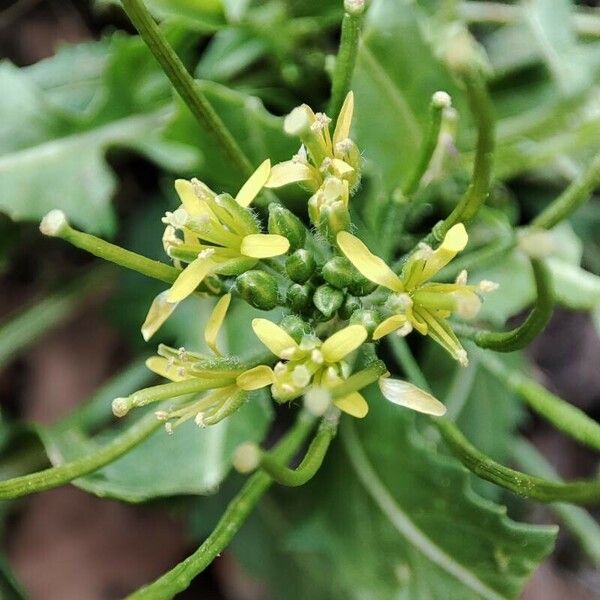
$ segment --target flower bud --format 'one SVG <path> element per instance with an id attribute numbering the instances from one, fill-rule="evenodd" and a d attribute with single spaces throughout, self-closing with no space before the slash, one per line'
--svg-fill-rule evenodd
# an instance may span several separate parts
<path id="1" fill-rule="evenodd" d="M 332 317 L 341 306 L 344 300 L 344 293 L 341 291 L 327 284 L 325 284 L 318 287 L 313 296 L 313 302 L 317 309 L 326 317 Z"/>
<path id="2" fill-rule="evenodd" d="M 217 216 L 223 222 L 228 225 L 235 224 L 236 229 L 241 230 L 246 234 L 258 233 L 260 230 L 260 224 L 253 212 L 247 208 L 240 205 L 231 195 L 223 193 L 216 197 L 215 202 L 220 209 Z"/>
<path id="3" fill-rule="evenodd" d="M 286 267 L 286 271 L 291 280 L 297 283 L 301 284 L 305 284 L 315 271 L 316 265 L 313 254 L 304 249 L 299 249 L 287 257 L 285 267 Z"/>
<path id="4" fill-rule="evenodd" d="M 355 324 L 362 325 L 367 331 L 370 337 L 381 321 L 381 315 L 377 310 L 371 309 L 360 309 L 355 311 L 350 318 L 350 324 Z"/>
<path id="5" fill-rule="evenodd" d="M 288 315 L 283 318 L 279 324 L 281 328 L 285 330 L 298 344 L 304 335 L 311 333 L 311 328 L 302 318 L 296 315 Z"/>
<path id="6" fill-rule="evenodd" d="M 269 274 L 262 271 L 254 270 L 249 270 L 237 277 L 236 282 L 236 287 L 241 297 L 253 307 L 263 310 L 270 310 L 279 305 L 279 296 L 277 283 L 274 277 Z"/>
<path id="7" fill-rule="evenodd" d="M 322 206 L 320 210 L 319 227 L 331 243 L 335 243 L 336 234 L 344 230 L 349 230 L 350 226 L 350 216 L 347 208 L 342 201 L 336 201 L 330 204 Z"/>
<path id="8" fill-rule="evenodd" d="M 293 283 L 288 289 L 286 296 L 286 305 L 293 311 L 299 313 L 305 312 L 311 305 L 313 291 L 312 287 L 306 284 L 302 285 L 303 284 Z"/>
<path id="9" fill-rule="evenodd" d="M 345 320 L 349 320 L 354 312 L 360 309 L 362 305 L 359 299 L 351 295 L 347 295 L 343 303 L 338 312 L 339 316 Z"/>
<path id="10" fill-rule="evenodd" d="M 374 283 L 359 274 L 354 279 L 348 286 L 348 291 L 352 294 L 360 297 L 365 296 L 373 292 L 377 288 L 377 284 Z"/>
<path id="11" fill-rule="evenodd" d="M 322 271 L 322 275 L 326 282 L 335 287 L 342 289 L 348 287 L 358 273 L 347 258 L 340 256 L 336 256 L 328 261 L 323 267 Z"/>
<path id="12" fill-rule="evenodd" d="M 271 203 L 268 208 L 269 212 L 268 223 L 268 232 L 272 234 L 279 234 L 289 239 L 291 251 L 296 250 L 304 246 L 306 235 L 306 228 L 299 218 L 290 211 L 282 206 L 275 203 Z"/>

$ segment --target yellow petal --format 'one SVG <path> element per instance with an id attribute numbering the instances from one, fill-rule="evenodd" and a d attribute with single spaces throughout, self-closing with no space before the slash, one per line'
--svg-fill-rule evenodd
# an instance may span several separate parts
<path id="1" fill-rule="evenodd" d="M 181 200 L 183 206 L 188 215 L 193 216 L 198 216 L 207 212 L 205 205 L 197 196 L 194 190 L 193 184 L 190 181 L 182 179 L 175 180 L 175 189 Z"/>
<path id="2" fill-rule="evenodd" d="M 204 329 L 204 338 L 207 344 L 212 351 L 217 354 L 220 354 L 216 344 L 219 331 L 221 328 L 231 301 L 231 294 L 226 294 L 220 298 L 213 309 Z"/>
<path id="3" fill-rule="evenodd" d="M 334 401 L 334 403 L 340 410 L 357 418 L 362 418 L 367 415 L 369 408 L 367 403 L 363 396 L 358 392 L 354 392 L 349 395 Z"/>
<path id="4" fill-rule="evenodd" d="M 373 333 L 373 340 L 377 340 L 395 331 L 401 327 L 406 323 L 407 319 L 406 315 L 396 314 L 386 319 L 381 323 L 377 326 Z"/>
<path id="5" fill-rule="evenodd" d="M 417 285 L 428 280 L 454 259 L 456 255 L 464 249 L 468 241 L 468 235 L 463 224 L 460 223 L 453 226 L 446 234 L 442 243 L 425 262 L 422 273 L 419 275 Z"/>
<path id="6" fill-rule="evenodd" d="M 259 166 L 245 183 L 239 191 L 235 199 L 240 205 L 245 207 L 249 206 L 264 186 L 268 179 L 271 169 L 271 164 L 269 159 L 267 159 Z"/>
<path id="7" fill-rule="evenodd" d="M 141 330 L 144 340 L 148 341 L 169 317 L 175 309 L 178 303 L 168 301 L 169 289 L 157 295 L 151 305 L 144 323 L 141 328 Z"/>
<path id="8" fill-rule="evenodd" d="M 255 333 L 260 340 L 272 353 L 281 358 L 286 359 L 292 358 L 293 353 L 299 349 L 298 345 L 292 337 L 283 329 L 274 323 L 266 319 L 257 318 L 252 321 L 252 327 Z"/>
<path id="9" fill-rule="evenodd" d="M 405 381 L 391 378 L 381 378 L 379 381 L 379 386 L 384 397 L 392 403 L 412 409 L 419 412 L 436 416 L 443 416 L 446 412 L 446 408 L 442 403 L 427 392 Z"/>
<path id="10" fill-rule="evenodd" d="M 333 136 L 333 144 L 334 148 L 337 143 L 349 137 L 354 105 L 354 98 L 353 93 L 351 90 L 347 95 L 340 111 Z"/>
<path id="11" fill-rule="evenodd" d="M 277 256 L 284 254 L 288 251 L 290 243 L 286 237 L 275 234 L 251 234 L 244 237 L 241 242 L 240 251 L 242 255 L 254 258 L 265 258 Z"/>
<path id="12" fill-rule="evenodd" d="M 274 377 L 272 369 L 265 365 L 260 365 L 245 371 L 237 377 L 236 382 L 237 386 L 246 391 L 253 391 L 267 386 L 273 384 Z"/>
<path id="13" fill-rule="evenodd" d="M 169 363 L 168 359 L 158 356 L 152 356 L 146 360 L 146 367 L 153 372 L 172 381 L 181 381 L 187 379 L 187 377 L 178 375 L 178 369 Z"/>
<path id="14" fill-rule="evenodd" d="M 274 165 L 271 170 L 270 175 L 264 186 L 268 188 L 278 188 L 293 183 L 311 180 L 313 177 L 313 173 L 308 165 L 290 160 Z"/>
<path id="15" fill-rule="evenodd" d="M 330 336 L 323 344 L 320 349 L 325 362 L 332 364 L 338 362 L 362 345 L 368 334 L 366 329 L 361 325 L 350 325 Z"/>
<path id="16" fill-rule="evenodd" d="M 344 161 L 340 159 L 334 158 L 332 162 L 333 167 L 337 173 L 338 177 L 342 178 L 354 172 L 354 168 Z"/>
<path id="17" fill-rule="evenodd" d="M 180 274 L 168 292 L 167 297 L 167 302 L 177 302 L 182 300 L 191 294 L 197 287 L 214 266 L 206 257 L 199 257 L 187 266 Z"/>
<path id="18" fill-rule="evenodd" d="M 337 242 L 339 247 L 344 254 L 361 274 L 372 282 L 385 287 L 393 291 L 399 292 L 403 292 L 403 286 L 400 279 L 382 259 L 372 254 L 363 242 L 348 232 L 344 231 L 337 234 Z"/>

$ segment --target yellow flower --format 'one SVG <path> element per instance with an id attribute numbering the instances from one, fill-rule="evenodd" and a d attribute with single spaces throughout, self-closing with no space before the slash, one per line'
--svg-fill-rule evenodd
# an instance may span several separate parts
<path id="1" fill-rule="evenodd" d="M 204 338 L 214 356 L 190 352 L 183 348 L 176 349 L 162 344 L 158 349 L 158 356 L 151 357 L 145 362 L 148 368 L 159 375 L 174 382 L 179 382 L 194 379 L 207 382 L 208 389 L 213 384 L 215 388 L 171 411 L 161 411 L 157 413 L 158 418 L 165 421 L 169 433 L 175 427 L 194 417 L 199 426 L 212 425 L 230 415 L 246 401 L 249 392 L 272 384 L 272 369 L 262 364 L 247 370 L 236 357 L 222 357 L 217 347 L 217 339 L 231 300 L 231 294 L 225 294 L 216 304 L 208 320 L 204 330 Z"/>
<path id="2" fill-rule="evenodd" d="M 299 397 L 312 387 L 330 389 L 350 376 L 350 367 L 344 359 L 362 345 L 368 335 L 366 329 L 360 325 L 351 325 L 335 333 L 324 341 L 313 335 L 304 335 L 299 344 L 282 328 L 267 319 L 253 319 L 252 325 L 254 332 L 264 345 L 274 354 L 281 359 L 271 371 L 271 389 L 273 397 L 280 402 L 289 401 Z M 334 400 L 334 404 L 343 411 L 361 419 L 368 413 L 368 406 L 363 396 L 357 391 L 342 398 Z"/>
<path id="3" fill-rule="evenodd" d="M 163 244 L 168 255 L 178 263 L 188 263 L 170 289 L 155 298 L 142 329 L 143 336 L 147 341 L 171 314 L 179 302 L 191 294 L 209 274 L 238 275 L 254 267 L 260 259 L 285 254 L 289 248 L 289 242 L 285 236 L 261 233 L 259 224 L 248 207 L 264 186 L 271 172 L 270 160 L 266 160 L 258 168 L 239 191 L 235 199 L 226 194 L 217 195 L 199 180 L 177 180 L 174 185 L 182 203 L 176 211 L 166 213 L 163 222 L 167 225 L 163 238 Z"/>
<path id="4" fill-rule="evenodd" d="M 468 363 L 467 354 L 446 319 L 453 314 L 463 318 L 474 318 L 481 307 L 480 293 L 495 290 L 495 285 L 490 282 L 482 282 L 477 286 L 467 284 L 467 274 L 464 270 L 453 283 L 435 283 L 429 281 L 459 253 L 464 249 L 469 238 L 463 224 L 457 224 L 449 230 L 440 246 L 435 251 L 424 244 L 407 260 L 399 277 L 382 259 L 372 254 L 361 240 L 346 232 L 340 232 L 336 238 L 340 249 L 364 277 L 392 291 L 383 309 L 389 316 L 374 330 L 373 339 L 378 339 L 393 332 L 406 335 L 415 329 L 424 335 L 429 335 L 465 367 Z"/>
<path id="5" fill-rule="evenodd" d="M 299 151 L 291 160 L 280 163 L 273 167 L 265 186 L 271 188 L 276 188 L 297 182 L 314 194 L 309 201 L 309 213 L 313 223 L 318 224 L 321 209 L 325 206 L 331 206 L 340 203 L 343 207 L 347 207 L 349 196 L 359 183 L 361 158 L 358 149 L 349 137 L 354 105 L 353 93 L 349 92 L 342 107 L 332 136 L 329 129 L 330 118 L 323 113 L 314 113 L 308 105 L 304 104 L 294 109 L 285 119 L 284 126 L 286 133 L 300 137 L 303 143 Z"/>

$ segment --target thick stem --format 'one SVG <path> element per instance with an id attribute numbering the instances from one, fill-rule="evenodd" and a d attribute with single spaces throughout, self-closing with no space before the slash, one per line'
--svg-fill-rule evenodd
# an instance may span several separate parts
<path id="1" fill-rule="evenodd" d="M 302 486 L 315 476 L 322 464 L 331 442 L 336 435 L 339 418 L 339 411 L 335 410 L 324 417 L 317 432 L 300 464 L 295 469 L 291 469 L 284 464 L 272 453 L 263 451 L 260 458 L 260 466 L 276 483 L 286 486 L 295 487 Z"/>
<path id="2" fill-rule="evenodd" d="M 122 4 L 127 14 L 147 46 L 152 53 L 175 88 L 194 116 L 212 137 L 218 147 L 222 150 L 224 155 L 233 163 L 232 168 L 240 171 L 246 178 L 252 174 L 252 165 L 230 132 L 215 111 L 208 100 L 198 88 L 196 83 L 162 33 L 160 29 L 146 8 L 143 0 L 123 0 Z"/>
<path id="3" fill-rule="evenodd" d="M 273 483 L 272 478 L 263 471 L 259 471 L 250 478 L 229 505 L 213 531 L 205 541 L 194 553 L 158 579 L 129 596 L 127 600 L 166 600 L 187 589 L 193 579 L 209 565 L 225 548 L 243 524 L 263 495 Z M 314 424 L 314 418 L 306 413 L 301 412 L 294 426 L 278 445 L 275 451 L 277 459 L 283 462 L 287 462 L 309 434 Z"/>
<path id="4" fill-rule="evenodd" d="M 384 362 L 378 360 L 367 367 L 355 373 L 342 382 L 331 388 L 330 391 L 333 399 L 339 399 L 370 385 L 376 381 L 388 371 Z"/>
<path id="5" fill-rule="evenodd" d="M 524 400 L 530 408 L 557 428 L 581 443 L 600 451 L 600 425 L 578 408 L 567 403 L 547 390 L 543 386 L 519 373 L 506 367 L 502 361 L 491 355 L 482 352 L 479 356 L 482 365 Z"/>
<path id="6" fill-rule="evenodd" d="M 552 202 L 532 221 L 531 226 L 546 229 L 551 229 L 559 223 L 567 218 L 578 208 L 589 199 L 596 188 L 600 186 L 600 154 L 597 154 L 584 172 L 575 180 Z"/>
<path id="7" fill-rule="evenodd" d="M 347 10 L 343 18 L 340 44 L 335 64 L 332 80 L 332 88 L 330 101 L 327 112 L 335 124 L 345 98 L 350 88 L 353 73 L 357 57 L 362 16 L 365 8 L 365 3 L 355 2 L 358 7 L 353 10 Z"/>
<path id="8" fill-rule="evenodd" d="M 56 467 L 50 468 L 31 474 L 0 482 L 0 500 L 13 499 L 57 487 L 97 470 L 114 461 L 142 442 L 162 425 L 153 414 L 148 414 L 141 419 L 105 446 L 92 454 Z"/>
<path id="9" fill-rule="evenodd" d="M 510 331 L 504 332 L 496 332 L 480 329 L 462 324 L 456 324 L 452 327 L 458 335 L 469 338 L 480 347 L 493 350 L 497 352 L 513 352 L 524 348 L 544 330 L 552 316 L 554 304 L 554 296 L 552 288 L 551 275 L 541 259 L 532 259 L 531 263 L 536 284 L 537 296 L 535 304 L 525 321 L 519 326 Z"/>

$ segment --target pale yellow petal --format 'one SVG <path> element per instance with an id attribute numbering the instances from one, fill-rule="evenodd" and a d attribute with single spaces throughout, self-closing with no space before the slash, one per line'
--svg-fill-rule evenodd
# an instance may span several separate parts
<path id="1" fill-rule="evenodd" d="M 221 328 L 231 301 L 231 294 L 226 294 L 220 298 L 213 309 L 204 329 L 204 338 L 208 346 L 214 353 L 219 354 L 217 347 L 217 340 L 218 334 Z"/>
<path id="2" fill-rule="evenodd" d="M 396 314 L 386 319 L 381 323 L 377 326 L 373 333 L 373 340 L 377 340 L 395 331 L 401 327 L 406 323 L 407 319 L 405 315 L 400 314 Z"/>
<path id="3" fill-rule="evenodd" d="M 198 216 L 206 212 L 204 205 L 195 193 L 193 185 L 190 181 L 182 179 L 177 179 L 175 182 L 175 189 L 181 200 L 183 206 L 188 215 L 193 216 Z"/>
<path id="4" fill-rule="evenodd" d="M 334 148 L 337 143 L 349 137 L 351 124 L 353 115 L 354 103 L 354 98 L 353 93 L 351 90 L 347 95 L 340 111 L 333 136 L 333 144 Z"/>
<path id="5" fill-rule="evenodd" d="M 197 287 L 214 266 L 206 257 L 199 257 L 187 266 L 180 274 L 168 292 L 167 297 L 167 302 L 177 302 L 182 300 L 191 294 Z"/>
<path id="6" fill-rule="evenodd" d="M 363 242 L 348 232 L 344 231 L 337 234 L 337 242 L 339 247 L 344 254 L 361 274 L 372 282 L 385 287 L 393 291 L 399 292 L 403 292 L 403 286 L 400 279 L 382 259 L 372 254 Z"/>
<path id="7" fill-rule="evenodd" d="M 419 276 L 417 285 L 428 280 L 454 259 L 456 255 L 464 249 L 468 241 L 468 235 L 463 224 L 459 223 L 450 228 L 446 234 L 442 243 L 425 262 L 422 273 Z"/>
<path id="8" fill-rule="evenodd" d="M 292 358 L 294 352 L 300 349 L 295 341 L 286 331 L 274 323 L 266 319 L 257 318 L 252 321 L 252 327 L 255 333 L 260 340 L 272 353 L 281 358 L 286 359 Z"/>
<path id="9" fill-rule="evenodd" d="M 412 409 L 419 412 L 436 416 L 443 416 L 446 412 L 446 408 L 442 403 L 427 392 L 405 381 L 391 378 L 381 378 L 379 381 L 379 386 L 384 397 L 392 403 Z"/>
<path id="10" fill-rule="evenodd" d="M 267 159 L 259 166 L 244 184 L 237 194 L 235 199 L 240 205 L 245 207 L 249 206 L 264 186 L 268 179 L 271 171 L 271 164 L 269 159 Z"/>
<path id="11" fill-rule="evenodd" d="M 270 175 L 264 186 L 268 188 L 278 188 L 293 183 L 312 180 L 313 174 L 309 166 L 302 163 L 290 160 L 274 165 L 271 170 Z"/>
<path id="12" fill-rule="evenodd" d="M 272 384 L 274 379 L 274 375 L 271 368 L 265 365 L 260 365 L 245 371 L 237 377 L 236 382 L 237 386 L 246 391 L 250 391 L 257 390 Z"/>
<path id="13" fill-rule="evenodd" d="M 178 374 L 178 370 L 176 367 L 169 363 L 168 359 L 158 356 L 152 356 L 146 360 L 146 367 L 153 372 L 172 381 L 181 381 L 189 378 Z"/>
<path id="14" fill-rule="evenodd" d="M 144 340 L 148 341 L 169 317 L 175 309 L 178 303 L 168 301 L 169 289 L 157 295 L 151 305 L 144 323 L 141 328 L 141 330 Z"/>
<path id="15" fill-rule="evenodd" d="M 362 418 L 367 415 L 369 408 L 367 403 L 363 396 L 358 392 L 354 392 L 346 396 L 336 400 L 334 400 L 334 404 L 342 411 L 356 418 Z"/>
<path id="16" fill-rule="evenodd" d="M 350 325 L 335 333 L 326 340 L 321 347 L 321 352 L 325 361 L 330 364 L 338 362 L 362 345 L 368 335 L 367 330 L 361 325 Z"/>
<path id="17" fill-rule="evenodd" d="M 242 255 L 258 259 L 278 256 L 284 254 L 288 251 L 290 244 L 288 239 L 283 236 L 275 234 L 251 234 L 244 237 L 241 242 L 240 251 Z"/>

